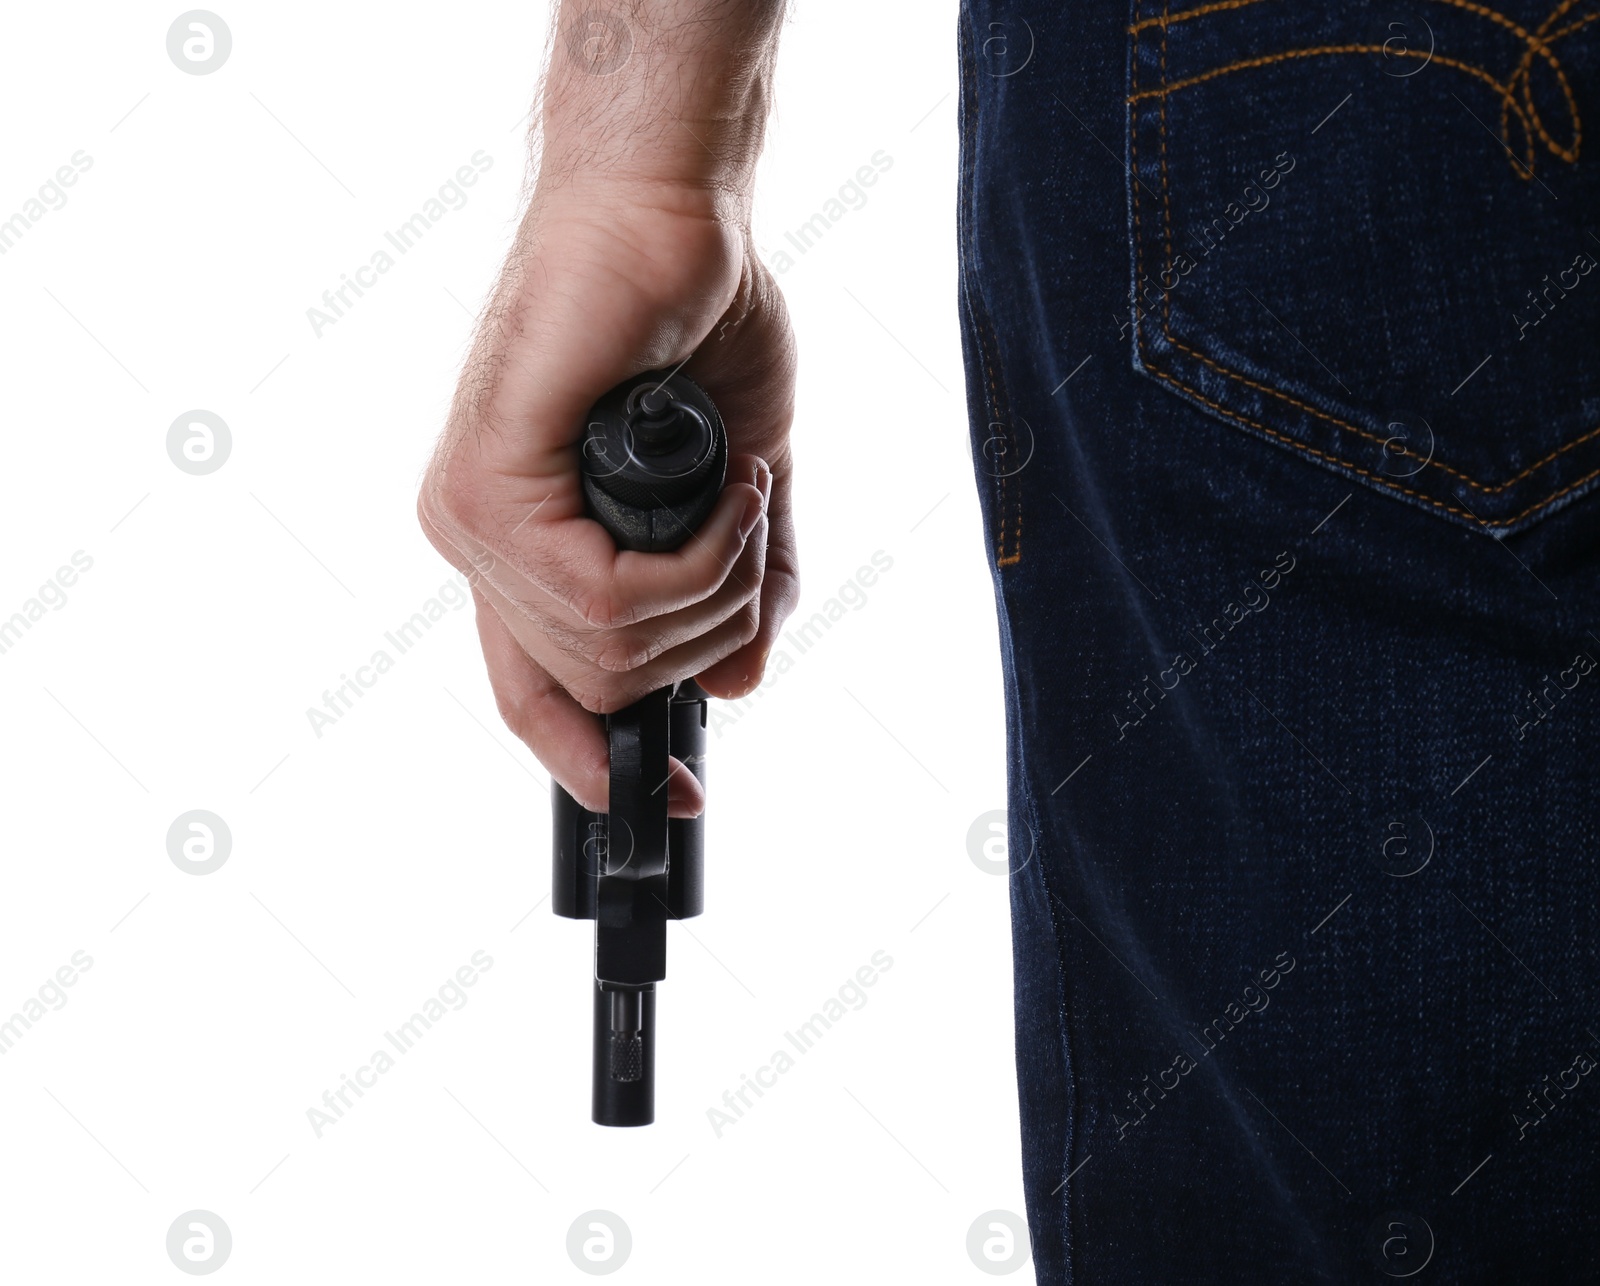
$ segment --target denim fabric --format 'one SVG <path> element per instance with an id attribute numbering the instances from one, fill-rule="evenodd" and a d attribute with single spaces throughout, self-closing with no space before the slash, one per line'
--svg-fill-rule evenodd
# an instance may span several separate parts
<path id="1" fill-rule="evenodd" d="M 997 598 L 1006 694 L 1018 1078 L 1027 1209 L 1038 1280 L 1048 1283 L 1592 1282 L 1600 1279 L 1600 969 L 1593 735 L 1600 702 L 1600 394 L 1599 181 L 1581 121 L 1600 112 L 1595 0 L 1422 0 L 1400 5 L 1234 0 L 1195 6 L 965 2 L 961 14 L 960 300 L 974 459 Z"/>

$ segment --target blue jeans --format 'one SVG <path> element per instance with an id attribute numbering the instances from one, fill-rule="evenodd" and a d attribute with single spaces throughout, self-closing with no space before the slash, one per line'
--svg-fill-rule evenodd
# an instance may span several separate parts
<path id="1" fill-rule="evenodd" d="M 965 0 L 961 14 L 961 309 L 972 441 L 997 600 L 1006 693 L 1018 1079 L 1028 1220 L 1039 1281 L 1053 1283 L 1563 1282 L 1600 1281 L 1600 929 L 1594 730 L 1600 706 L 1600 272 L 1600 178 L 1580 118 L 1600 108 L 1593 0 L 1407 0 L 1404 6 L 1281 0 L 1188 4 Z"/>

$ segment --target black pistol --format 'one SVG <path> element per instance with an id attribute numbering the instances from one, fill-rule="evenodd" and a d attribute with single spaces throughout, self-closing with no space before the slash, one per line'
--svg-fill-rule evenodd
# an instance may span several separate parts
<path id="1" fill-rule="evenodd" d="M 668 819 L 668 755 L 678 757 L 703 784 L 708 695 L 691 678 L 664 687 L 606 718 L 610 758 L 610 813 L 591 813 L 552 781 L 554 831 L 552 901 L 555 915 L 595 921 L 592 1120 L 606 1126 L 644 1126 L 654 1121 L 656 983 L 665 977 L 666 923 L 699 915 L 703 909 L 704 818 Z M 589 515 L 605 526 L 621 549 L 657 552 L 679 548 L 710 513 L 724 484 L 729 446 L 720 414 L 706 392 L 682 373 L 657 371 L 628 379 L 601 398 L 589 415 L 582 443 L 583 484 Z"/>

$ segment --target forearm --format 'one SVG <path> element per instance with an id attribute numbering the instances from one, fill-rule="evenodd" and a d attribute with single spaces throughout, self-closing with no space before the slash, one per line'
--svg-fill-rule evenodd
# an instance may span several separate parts
<path id="1" fill-rule="evenodd" d="M 606 10 L 593 0 L 562 0 L 541 106 L 542 145 L 538 189 L 546 197 L 560 190 L 585 195 L 635 188 L 655 200 L 652 190 L 666 189 L 747 213 L 750 187 L 771 102 L 773 65 L 785 0 L 637 0 Z"/>

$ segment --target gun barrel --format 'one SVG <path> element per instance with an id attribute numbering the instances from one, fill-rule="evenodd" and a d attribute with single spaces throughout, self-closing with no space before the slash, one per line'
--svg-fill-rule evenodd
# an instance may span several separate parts
<path id="1" fill-rule="evenodd" d="M 652 983 L 637 987 L 616 986 L 595 980 L 592 1118 L 599 1125 L 618 1127 L 649 1125 L 654 1121 L 655 1042 L 655 988 Z"/>

